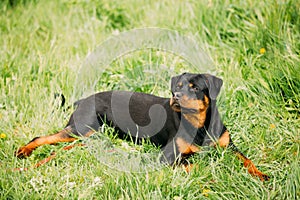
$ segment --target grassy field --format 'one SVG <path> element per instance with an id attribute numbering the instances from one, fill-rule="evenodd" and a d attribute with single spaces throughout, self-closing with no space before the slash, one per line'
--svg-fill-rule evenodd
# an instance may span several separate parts
<path id="1" fill-rule="evenodd" d="M 210 0 L 172 1 L 99 1 L 72 0 L 54 1 L 40 0 L 5 0 L 0 2 L 0 162 L 0 199 L 173 199 L 295 199 L 300 198 L 300 37 L 300 2 L 296 0 L 274 0 L 214 1 Z M 95 76 L 97 84 L 93 86 L 78 85 L 79 72 L 87 55 L 95 50 L 106 39 L 121 32 L 144 27 L 157 27 L 175 30 L 184 35 L 195 39 L 212 59 L 215 67 L 214 72 L 223 79 L 224 85 L 218 102 L 223 121 L 231 132 L 235 144 L 264 172 L 271 176 L 271 181 L 263 182 L 250 176 L 247 171 L 229 150 L 215 149 L 207 149 L 191 158 L 200 167 L 188 174 L 180 168 L 174 169 L 166 167 L 159 170 L 140 173 L 122 172 L 103 164 L 86 148 L 78 147 L 66 152 L 60 150 L 65 144 L 54 146 L 45 146 L 37 149 L 29 159 L 21 160 L 14 157 L 14 151 L 34 137 L 54 132 L 61 129 L 66 123 L 71 110 L 63 111 L 59 106 L 59 101 L 53 97 L 55 93 L 63 93 L 66 97 L 68 105 L 80 98 L 85 97 L 93 92 L 115 89 L 146 92 L 166 97 L 170 96 L 169 87 L 170 77 L 184 71 L 197 72 L 197 68 L 174 54 L 153 49 L 143 49 L 127 54 L 116 59 Z M 53 151 L 57 151 L 57 158 L 37 169 L 29 168 L 40 160 L 48 156 Z M 12 169 L 29 167 L 28 171 L 16 172 Z M 115 144 L 124 145 L 120 141 L 116 140 Z"/>

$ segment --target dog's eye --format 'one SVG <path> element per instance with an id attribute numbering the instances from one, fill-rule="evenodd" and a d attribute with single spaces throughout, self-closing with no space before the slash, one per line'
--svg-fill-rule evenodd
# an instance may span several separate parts
<path id="1" fill-rule="evenodd" d="M 199 87 L 195 86 L 194 86 L 191 88 L 189 89 L 194 92 L 198 92 L 200 90 Z"/>
<path id="2" fill-rule="evenodd" d="M 181 89 L 183 84 L 181 82 L 176 85 L 176 89 Z"/>

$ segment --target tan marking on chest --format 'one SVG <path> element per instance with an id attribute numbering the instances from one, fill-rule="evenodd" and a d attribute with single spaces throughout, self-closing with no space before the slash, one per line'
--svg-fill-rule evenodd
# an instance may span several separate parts
<path id="1" fill-rule="evenodd" d="M 194 109 L 198 111 L 199 112 L 193 113 L 182 113 L 186 120 L 192 125 L 196 128 L 200 128 L 204 127 L 204 125 L 206 118 L 206 112 L 209 104 L 209 100 L 207 96 L 204 96 L 204 101 L 200 100 L 186 100 L 187 103 L 183 105 L 183 107 L 188 108 Z"/>

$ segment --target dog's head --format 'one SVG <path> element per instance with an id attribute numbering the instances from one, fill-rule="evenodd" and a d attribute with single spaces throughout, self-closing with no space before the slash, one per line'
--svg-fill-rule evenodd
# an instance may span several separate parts
<path id="1" fill-rule="evenodd" d="M 190 122 L 195 121 L 193 124 L 198 128 L 203 126 L 205 119 L 206 115 L 206 111 L 208 107 L 211 100 L 215 100 L 220 91 L 222 84 L 222 80 L 212 75 L 206 74 L 198 74 L 184 73 L 178 76 L 172 77 L 171 83 L 171 87 L 172 97 L 170 100 L 170 105 L 173 110 L 177 112 L 181 112 Z"/>

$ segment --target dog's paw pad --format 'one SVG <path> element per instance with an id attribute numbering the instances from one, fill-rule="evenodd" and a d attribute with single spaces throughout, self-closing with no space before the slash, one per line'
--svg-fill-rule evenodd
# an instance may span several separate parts
<path id="1" fill-rule="evenodd" d="M 15 156 L 19 158 L 25 158 L 31 155 L 31 154 L 33 150 L 24 146 L 24 147 L 19 148 L 15 153 Z"/>

